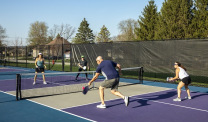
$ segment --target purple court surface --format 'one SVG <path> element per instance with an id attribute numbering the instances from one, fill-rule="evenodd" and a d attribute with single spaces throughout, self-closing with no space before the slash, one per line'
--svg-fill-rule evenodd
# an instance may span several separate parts
<path id="1" fill-rule="evenodd" d="M 185 99 L 186 95 L 187 95 L 185 91 L 182 91 L 182 102 L 174 102 L 173 99 L 177 97 L 177 92 L 174 88 L 169 90 L 139 95 L 131 96 L 130 99 L 130 103 L 128 107 L 124 106 L 124 101 L 121 99 L 117 99 L 106 101 L 107 108 L 103 109 L 95 108 L 99 103 L 92 103 L 85 105 L 80 105 L 73 107 L 62 109 L 64 112 L 75 115 L 92 120 L 100 122 L 141 122 L 187 122 L 208 122 L 208 93 L 191 92 L 192 99 L 190 100 Z M 37 77 L 37 84 L 33 86 L 33 76 L 26 78 L 22 78 L 22 89 L 33 89 L 47 87 L 53 87 L 63 85 L 86 83 L 85 77 L 78 79 L 79 80 L 74 82 L 75 76 L 54 76 L 46 77 L 46 82 L 49 84 L 45 85 L 43 83 L 42 76 Z M 12 91 L 16 90 L 16 79 L 9 79 L 7 80 L 0 80 L 0 90 L 5 92 Z"/>
<path id="2" fill-rule="evenodd" d="M 19 69 L 11 69 L 7 68 L 5 69 L 0 69 L 0 72 L 12 72 L 21 71 L 25 71 L 27 70 Z"/>
<path id="3" fill-rule="evenodd" d="M 69 108 L 64 109 L 62 110 L 79 116 L 81 116 L 95 121 L 102 122 L 118 122 L 155 122 L 208 122 L 208 104 L 207 102 L 208 98 L 208 94 L 206 93 L 201 93 L 191 92 L 192 98 L 193 99 L 189 100 L 185 99 L 186 93 L 184 90 L 182 93 L 182 98 L 183 98 L 181 102 L 174 102 L 173 100 L 177 95 L 177 94 L 176 90 L 166 90 L 168 91 L 164 91 L 153 93 L 147 94 L 134 96 L 130 97 L 130 103 L 128 107 L 125 106 L 123 101 L 122 99 L 118 99 L 109 101 L 106 102 L 107 107 L 106 109 L 102 109 L 96 108 L 96 104 L 97 105 L 101 103 L 96 103 L 80 106 Z"/>

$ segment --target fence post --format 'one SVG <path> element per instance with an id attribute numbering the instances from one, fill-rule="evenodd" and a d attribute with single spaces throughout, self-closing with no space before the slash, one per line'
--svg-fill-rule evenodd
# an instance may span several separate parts
<path id="1" fill-rule="evenodd" d="M 64 71 L 64 45 L 62 41 L 62 71 Z M 64 40 L 63 39 L 63 41 L 64 41 Z"/>
<path id="2" fill-rule="evenodd" d="M 28 57 L 27 46 L 26 47 L 26 69 L 28 67 L 27 64 Z"/>
<path id="3" fill-rule="evenodd" d="M 49 64 L 48 65 L 50 71 L 50 45 L 48 45 L 48 62 Z"/>

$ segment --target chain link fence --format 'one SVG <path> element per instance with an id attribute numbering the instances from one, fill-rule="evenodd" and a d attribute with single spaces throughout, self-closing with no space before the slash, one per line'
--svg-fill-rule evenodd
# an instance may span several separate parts
<path id="1" fill-rule="evenodd" d="M 174 76 L 174 69 L 173 65 L 175 61 L 181 62 L 183 66 L 187 68 L 187 72 L 191 75 L 193 81 L 199 83 L 203 83 L 208 84 L 208 54 L 207 56 L 208 48 L 208 39 L 191 39 L 187 40 L 178 40 L 156 41 L 125 42 L 104 43 L 88 44 L 76 44 L 46 45 L 29 47 L 29 46 L 21 46 L 0 47 L 0 51 L 1 65 L 34 68 L 34 63 L 35 59 L 40 51 L 44 56 L 46 65 L 48 70 L 71 71 L 77 71 L 78 67 L 77 65 L 83 54 L 88 62 L 88 70 L 95 70 L 97 66 L 96 59 L 97 56 L 102 56 L 104 60 L 112 60 L 120 64 L 123 68 L 132 67 L 137 67 L 139 66 L 144 67 L 144 78 L 152 78 L 152 80 L 159 79 L 159 80 L 168 78 L 166 77 Z"/>

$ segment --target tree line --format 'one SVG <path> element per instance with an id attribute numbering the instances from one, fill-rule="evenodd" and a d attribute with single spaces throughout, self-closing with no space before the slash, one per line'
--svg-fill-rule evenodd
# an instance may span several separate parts
<path id="1" fill-rule="evenodd" d="M 158 11 L 154 0 L 149 0 L 148 4 L 144 8 L 141 16 L 139 16 L 138 20 L 129 19 L 119 22 L 118 26 L 120 33 L 116 37 L 111 37 L 110 31 L 108 29 L 104 24 L 97 35 L 93 31 L 90 27 L 85 17 L 81 22 L 76 34 L 75 37 L 72 38 L 75 32 L 75 28 L 68 24 L 54 25 L 48 32 L 48 27 L 46 23 L 37 21 L 31 24 L 28 34 L 28 45 L 43 45 L 48 43 L 52 41 L 58 35 L 67 39 L 71 39 L 71 43 L 97 43 L 102 42 L 125 41 L 135 41 L 158 40 L 175 39 L 198 38 L 204 38 L 208 37 L 208 0 L 165 0 L 162 5 L 160 11 Z M 0 25 L 0 45 L 2 45 L 3 39 L 6 38 L 6 29 Z"/>

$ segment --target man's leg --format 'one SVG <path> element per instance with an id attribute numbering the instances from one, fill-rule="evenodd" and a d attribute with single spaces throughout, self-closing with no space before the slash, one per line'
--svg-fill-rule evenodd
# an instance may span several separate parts
<path id="1" fill-rule="evenodd" d="M 88 75 L 89 74 L 85 73 L 86 77 L 87 82 L 88 80 Z M 83 70 L 86 71 L 88 70 Z"/>
<path id="2" fill-rule="evenodd" d="M 105 104 L 104 101 L 104 87 L 100 86 L 99 88 L 99 92 L 101 101 L 101 104 L 105 105 L 103 104 Z"/>
<path id="3" fill-rule="evenodd" d="M 119 91 L 115 90 L 111 90 L 111 93 L 124 99 L 124 95 L 122 95 Z"/>
<path id="4" fill-rule="evenodd" d="M 113 83 L 111 89 L 111 93 L 122 98 L 123 100 L 124 98 L 125 105 L 128 106 L 129 102 L 129 97 L 127 96 L 122 95 L 118 90 L 119 80 L 119 78 L 116 78 L 114 82 L 111 83 Z"/>
<path id="5" fill-rule="evenodd" d="M 115 90 L 111 90 L 111 93 L 122 98 L 123 100 L 124 98 L 125 105 L 128 106 L 129 104 L 129 97 L 127 96 L 122 95 L 119 91 Z"/>
<path id="6" fill-rule="evenodd" d="M 99 92 L 101 101 L 101 104 L 96 106 L 98 107 L 96 108 L 106 108 L 106 106 L 104 102 L 104 87 L 100 86 L 99 88 Z"/>
<path id="7" fill-rule="evenodd" d="M 80 74 L 81 73 L 78 73 L 75 80 L 77 80 L 77 79 Z M 80 68 L 79 67 L 78 72 L 82 71 L 82 68 Z"/>

